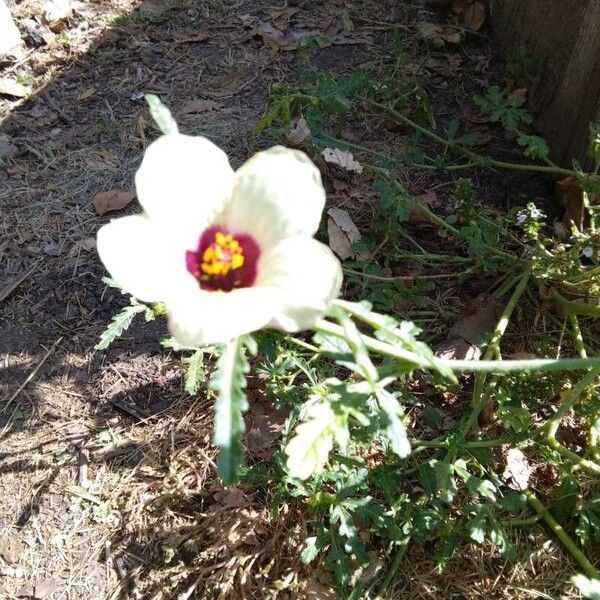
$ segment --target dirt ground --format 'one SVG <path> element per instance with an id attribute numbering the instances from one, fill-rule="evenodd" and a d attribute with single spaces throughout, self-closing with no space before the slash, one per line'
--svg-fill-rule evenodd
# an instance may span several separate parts
<path id="1" fill-rule="evenodd" d="M 309 519 L 296 504 L 283 504 L 276 520 L 269 512 L 269 488 L 249 485 L 224 491 L 216 479 L 210 436 L 210 400 L 204 391 L 192 399 L 183 392 L 181 357 L 161 349 L 158 340 L 164 321 L 134 327 L 105 353 L 92 350 L 109 319 L 128 300 L 100 280 L 105 273 L 94 250 L 94 234 L 111 216 L 139 210 L 133 205 L 115 215 L 97 216 L 91 201 L 100 191 L 130 189 L 145 146 L 157 135 L 140 94 L 152 91 L 171 107 L 184 133 L 207 135 L 227 151 L 234 167 L 270 141 L 251 132 L 265 110 L 265 94 L 273 82 L 287 80 L 302 64 L 340 74 L 383 60 L 398 32 L 424 71 L 437 117 L 449 119 L 475 90 L 475 81 L 499 77 L 496 61 L 486 29 L 465 44 L 427 64 L 414 25 L 437 17 L 422 2 L 358 0 L 343 2 L 248 0 L 167 3 L 145 0 L 140 8 L 128 0 L 73 2 L 73 12 L 51 36 L 43 24 L 41 0 L 8 1 L 27 42 L 24 54 L 3 64 L 0 76 L 16 78 L 32 92 L 23 98 L 0 94 L 1 130 L 15 148 L 0 163 L 0 598 L 102 599 L 133 598 L 329 598 L 326 574 L 306 571 L 297 560 Z M 519 564 L 505 563 L 493 550 L 466 548 L 445 574 L 436 575 L 429 548 L 413 547 L 389 592 L 389 598 L 558 598 L 571 565 L 554 542 L 530 533 L 520 541 L 530 559 Z M 549 187 L 535 177 L 492 173 L 478 174 L 478 192 L 500 210 L 525 199 L 546 203 Z M 400 144 L 403 136 L 367 113 L 351 125 L 353 139 L 387 152 Z M 307 51 L 275 48 L 272 27 L 280 31 L 317 30 L 328 34 L 333 43 Z M 369 230 L 368 191 L 331 191 L 331 203 L 353 209 L 362 230 Z M 407 171 L 401 174 L 412 193 L 425 193 L 435 185 L 443 190 L 446 175 Z M 257 390 L 248 430 L 260 432 L 261 415 L 269 409 Z M 251 459 L 268 460 L 273 439 L 249 441 Z M 487 150 L 504 157 L 512 146 L 493 130 Z M 444 301 L 457 306 L 461 301 L 450 293 Z M 374 564 L 384 565 L 385 557 L 374 557 Z"/>

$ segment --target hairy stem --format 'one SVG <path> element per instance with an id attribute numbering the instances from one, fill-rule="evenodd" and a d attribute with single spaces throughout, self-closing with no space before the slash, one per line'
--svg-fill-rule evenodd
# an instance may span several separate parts
<path id="1" fill-rule="evenodd" d="M 571 555 L 577 562 L 587 576 L 591 578 L 600 578 L 600 573 L 594 566 L 566 532 L 539 500 L 531 490 L 527 490 L 525 494 L 529 503 L 532 507 L 541 517 Z"/>

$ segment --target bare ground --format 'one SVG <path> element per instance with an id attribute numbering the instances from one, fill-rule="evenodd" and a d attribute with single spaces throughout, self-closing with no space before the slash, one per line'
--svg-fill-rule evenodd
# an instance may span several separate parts
<path id="1" fill-rule="evenodd" d="M 284 502 L 276 519 L 269 511 L 271 499 L 268 482 L 224 491 L 216 479 L 210 436 L 210 400 L 204 391 L 192 399 L 183 392 L 181 358 L 160 348 L 157 339 L 164 322 L 135 327 L 106 353 L 94 353 L 93 346 L 112 315 L 127 299 L 101 282 L 103 271 L 92 246 L 96 230 L 109 218 L 95 215 L 91 199 L 100 191 L 130 188 L 144 148 L 157 134 L 139 94 L 153 91 L 170 105 L 184 132 L 209 136 L 229 153 L 234 167 L 270 141 L 251 133 L 263 113 L 265 92 L 274 81 L 282 81 L 307 60 L 314 67 L 344 74 L 359 65 L 384 61 L 393 35 L 401 32 L 408 49 L 419 55 L 414 23 L 430 16 L 418 2 L 290 2 L 283 6 L 260 0 L 185 2 L 170 5 L 146 0 L 144 13 L 130 1 L 79 2 L 58 45 L 50 47 L 30 33 L 27 53 L 4 65 L 4 75 L 18 76 L 35 90 L 27 99 L 0 96 L 1 129 L 19 149 L 0 166 L 0 399 L 0 597 L 64 598 L 331 598 L 326 570 L 308 571 L 297 560 L 308 519 L 300 504 Z M 489 548 L 465 548 L 446 573 L 436 576 L 429 548 L 412 547 L 389 593 L 389 598 L 513 598 L 554 597 L 569 593 L 562 581 L 574 569 L 554 542 L 536 530 L 519 536 L 520 562 L 507 564 Z M 430 92 L 439 117 L 448 119 L 469 96 L 472 74 L 495 78 L 494 57 L 485 36 L 454 52 L 466 67 L 452 73 L 452 62 L 443 57 L 427 71 Z M 257 31 L 264 22 L 285 24 L 285 6 L 300 8 L 289 17 L 294 28 L 328 30 L 340 43 L 307 52 L 277 50 Z M 502 210 L 516 193 L 538 201 L 547 197 L 547 188 L 538 180 L 501 174 L 479 175 L 479 191 Z M 388 152 L 403 137 L 366 111 L 362 118 L 351 124 L 353 139 Z M 258 439 L 248 438 L 251 461 L 269 460 L 273 439 L 261 437 L 261 416 L 269 410 L 257 381 L 248 427 Z M 368 232 L 371 216 L 368 182 L 362 189 L 331 193 L 331 203 L 351 209 L 362 230 Z M 401 174 L 411 192 L 422 193 L 443 182 L 440 175 L 406 172 Z M 26 0 L 13 7 L 19 26 L 40 14 L 40 3 Z M 450 289 L 436 300 L 455 309 L 461 304 L 459 289 Z M 491 149 L 504 156 L 508 144 L 499 136 L 491 139 Z M 375 567 L 390 558 L 374 551 Z M 346 18 L 356 25 L 349 31 Z"/>

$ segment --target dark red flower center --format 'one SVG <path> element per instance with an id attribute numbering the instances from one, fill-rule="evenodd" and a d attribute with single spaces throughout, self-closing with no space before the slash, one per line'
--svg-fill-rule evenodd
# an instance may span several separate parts
<path id="1" fill-rule="evenodd" d="M 249 287 L 254 283 L 257 273 L 257 263 L 260 252 L 259 246 L 253 238 L 246 234 L 233 234 L 225 227 L 216 225 L 207 229 L 201 234 L 196 251 L 186 251 L 186 268 L 197 279 L 202 289 L 209 291 L 230 291 L 235 288 Z"/>

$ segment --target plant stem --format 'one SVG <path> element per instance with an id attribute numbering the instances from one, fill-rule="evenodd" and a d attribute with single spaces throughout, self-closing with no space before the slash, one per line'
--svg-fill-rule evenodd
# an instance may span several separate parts
<path id="1" fill-rule="evenodd" d="M 394 559 L 382 584 L 378 594 L 373 600 L 383 600 L 385 594 L 396 574 L 406 554 L 410 541 L 410 537 L 402 543 L 402 544 L 399 548 Z"/>
<path id="2" fill-rule="evenodd" d="M 497 160 L 487 156 L 482 156 L 434 133 L 433 131 L 421 126 L 390 107 L 374 101 L 369 101 L 370 104 L 386 112 L 395 120 L 405 124 L 420 132 L 424 135 L 444 146 L 460 153 L 472 159 L 480 165 L 485 166 L 491 166 L 511 170 L 535 172 L 567 176 L 578 178 L 579 174 L 573 170 L 552 166 L 518 163 L 511 163 Z"/>
<path id="3" fill-rule="evenodd" d="M 448 278 L 461 277 L 465 276 L 472 272 L 471 268 L 458 273 L 445 273 L 428 275 L 418 274 L 406 276 L 379 276 L 343 267 L 344 272 L 364 277 L 372 280 L 384 282 L 403 281 L 412 281 L 416 279 L 423 280 L 448 279 Z"/>
<path id="4" fill-rule="evenodd" d="M 583 315 L 587 316 L 600 317 L 600 306 L 571 301 L 568 300 L 558 292 L 554 292 L 552 296 L 552 301 L 565 316 L 576 315 Z"/>
<path id="5" fill-rule="evenodd" d="M 570 450 L 563 445 L 554 437 L 548 437 L 546 441 L 548 444 L 560 454 L 574 463 L 573 469 L 580 468 L 592 475 L 596 476 L 600 476 L 600 464 L 592 460 L 587 459 L 580 456 L 576 453 Z"/>
<path id="6" fill-rule="evenodd" d="M 541 517 L 579 565 L 587 576 L 591 578 L 600 578 L 600 573 L 588 559 L 562 527 L 552 516 L 531 490 L 527 490 L 525 494 L 529 503 L 532 507 Z"/>
<path id="7" fill-rule="evenodd" d="M 512 440 L 505 438 L 496 438 L 494 439 L 489 439 L 465 441 L 461 442 L 460 446 L 463 448 L 486 448 L 500 446 L 511 443 Z M 440 440 L 421 440 L 415 439 L 410 441 L 410 442 L 414 452 L 417 448 L 448 448 L 452 443 L 452 439 Z"/>
<path id="8" fill-rule="evenodd" d="M 585 347 L 584 342 L 577 317 L 574 313 L 569 315 L 569 320 L 573 334 L 574 340 L 575 345 L 581 358 L 587 358 L 587 353 Z"/>
<path id="9" fill-rule="evenodd" d="M 478 373 L 483 372 L 501 374 L 520 372 L 532 372 L 537 371 L 546 372 L 582 370 L 596 367 L 600 370 L 600 357 L 560 359 L 541 359 L 505 360 L 498 361 L 486 360 L 479 361 L 465 360 L 431 359 L 389 343 L 383 342 L 367 335 L 361 334 L 363 342 L 368 349 L 384 356 L 412 364 L 415 368 L 432 369 L 439 367 L 459 373 Z M 322 319 L 316 323 L 315 330 L 344 339 L 345 335 L 342 327 Z"/>
<path id="10" fill-rule="evenodd" d="M 488 360 L 494 356 L 499 348 L 500 340 L 505 332 L 513 312 L 517 304 L 526 288 L 530 278 L 530 274 L 527 270 L 521 276 L 518 281 L 517 285 L 503 311 L 493 333 L 492 338 L 483 356 L 483 360 Z M 471 404 L 472 408 L 470 415 L 460 428 L 463 434 L 468 433 L 477 423 L 480 414 L 485 407 L 488 401 L 488 394 L 484 394 L 484 389 L 486 377 L 486 373 L 482 372 L 476 376 Z"/>
<path id="11" fill-rule="evenodd" d="M 556 413 L 538 430 L 545 433 L 548 440 L 555 438 L 556 433 L 562 419 L 566 416 L 580 396 L 594 383 L 600 373 L 600 366 L 593 367 L 584 377 L 583 376 L 571 391 L 560 403 Z M 579 359 L 582 360 L 594 360 L 592 359 Z"/>

